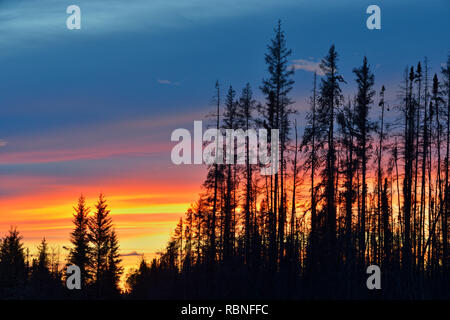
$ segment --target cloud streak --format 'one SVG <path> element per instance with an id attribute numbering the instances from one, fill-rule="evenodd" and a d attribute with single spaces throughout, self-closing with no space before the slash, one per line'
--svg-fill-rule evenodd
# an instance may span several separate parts
<path id="1" fill-rule="evenodd" d="M 0 165 L 8 165 L 63 162 L 87 159 L 102 159 L 121 156 L 146 156 L 153 154 L 170 155 L 171 146 L 170 137 L 171 128 L 188 125 L 193 121 L 204 116 L 199 111 L 174 115 L 162 115 L 156 118 L 144 117 L 142 118 L 108 122 L 107 123 L 51 130 L 37 134 L 33 132 L 15 136 L 8 136 L 8 143 L 4 140 L 0 140 Z"/>
<path id="2" fill-rule="evenodd" d="M 292 67 L 296 70 L 303 70 L 309 72 L 316 72 L 317 74 L 318 75 L 323 76 L 324 74 L 322 70 L 320 68 L 320 62 L 316 62 L 312 60 L 302 59 L 295 59 L 297 60 L 293 60 L 293 62 Z"/>
<path id="3" fill-rule="evenodd" d="M 76 31 L 79 35 L 94 36 L 123 32 L 144 30 L 148 33 L 159 32 L 163 29 L 175 29 L 195 23 L 203 23 L 216 22 L 217 19 L 252 14 L 257 10 L 269 9 L 272 4 L 272 0 L 249 0 L 244 3 L 239 0 L 218 0 L 213 2 L 206 0 L 192 0 L 188 1 L 170 0 L 136 0 L 132 1 L 114 0 L 79 0 L 75 3 L 80 7 L 82 20 L 81 29 Z M 20 0 L 4 0 L 0 4 L 0 49 L 0 54 L 12 54 L 19 48 L 23 49 L 38 46 L 42 46 L 51 41 L 70 41 L 73 31 L 67 29 L 66 24 L 67 14 L 66 9 L 71 3 L 58 0 L 42 0 L 38 1 Z M 284 4 L 297 3 L 293 0 L 283 0 Z"/>
<path id="4" fill-rule="evenodd" d="M 129 253 L 120 254 L 120 256 L 124 257 L 129 256 L 143 256 L 144 254 L 137 253 L 136 251 L 133 251 Z"/>

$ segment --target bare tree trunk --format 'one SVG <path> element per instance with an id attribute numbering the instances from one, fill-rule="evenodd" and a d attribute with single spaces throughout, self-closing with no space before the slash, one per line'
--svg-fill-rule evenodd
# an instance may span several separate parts
<path id="1" fill-rule="evenodd" d="M 295 119 L 294 129 L 295 131 L 295 149 L 294 153 L 293 174 L 293 179 L 292 200 L 292 208 L 290 226 L 290 239 L 291 253 L 291 257 L 293 257 L 294 249 L 295 248 L 294 243 L 295 228 L 296 212 L 296 201 L 295 203 L 296 195 L 297 173 L 297 164 L 298 144 L 297 123 Z"/>
<path id="2" fill-rule="evenodd" d="M 448 244 L 449 240 L 447 228 L 449 209 L 448 205 L 449 201 L 449 168 L 450 134 L 450 71 L 449 67 L 450 59 L 450 55 L 447 64 L 447 77 L 446 81 L 447 87 L 447 121 L 446 148 L 445 171 L 445 188 L 444 203 L 445 207 L 444 212 L 442 216 L 442 225 L 443 247 L 443 260 L 444 270 L 448 273 L 449 263 Z"/>
<path id="3" fill-rule="evenodd" d="M 216 256 L 216 222 L 217 200 L 218 178 L 218 164 L 215 160 L 214 169 L 214 186 L 213 207 L 211 220 L 210 239 L 210 264 L 214 264 Z M 217 96 L 217 113 L 216 128 L 219 133 L 220 126 L 220 90 L 219 83 L 217 80 L 216 84 Z M 216 139 L 216 155 L 219 147 L 223 147 L 218 145 L 218 139 Z"/>
<path id="4" fill-rule="evenodd" d="M 380 92 L 381 98 L 380 105 L 382 109 L 381 120 L 380 132 L 379 139 L 378 170 L 377 169 L 378 177 L 378 189 L 377 187 L 378 194 L 377 198 L 378 202 L 377 211 L 378 209 L 378 217 L 382 216 L 381 215 L 381 204 L 382 182 L 382 175 L 381 164 L 382 160 L 383 140 L 384 118 L 384 105 L 385 107 L 384 98 L 384 91 L 385 89 L 383 85 L 381 93 Z M 381 227 L 380 222 L 380 218 L 379 220 L 379 231 Z M 380 233 L 382 232 L 379 232 L 379 240 L 380 238 Z"/>

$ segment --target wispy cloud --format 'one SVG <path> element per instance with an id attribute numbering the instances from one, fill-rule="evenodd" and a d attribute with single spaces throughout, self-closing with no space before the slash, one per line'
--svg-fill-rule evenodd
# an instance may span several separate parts
<path id="1" fill-rule="evenodd" d="M 324 74 L 319 65 L 320 63 L 321 62 L 316 62 L 312 59 L 295 59 L 297 60 L 293 60 L 292 68 L 293 66 L 295 70 L 302 70 L 310 72 L 317 72 L 317 74 L 323 76 Z"/>
<path id="2" fill-rule="evenodd" d="M 2 165 L 49 163 L 64 162 L 80 160 L 89 160 L 113 158 L 123 156 L 148 156 L 152 154 L 170 154 L 169 132 L 172 127 L 183 126 L 202 116 L 201 112 L 188 112 L 175 115 L 162 115 L 157 117 L 146 117 L 127 119 L 99 124 L 64 128 L 39 133 L 39 139 L 36 139 L 36 132 L 14 136 L 9 136 L 8 141 L 0 139 L 1 154 L 0 161 L 0 170 Z"/>
<path id="3" fill-rule="evenodd" d="M 159 79 L 156 81 L 160 84 L 164 85 L 168 85 L 179 86 L 180 84 L 180 82 L 179 81 L 175 81 L 175 82 L 170 80 L 164 79 Z"/>
<path id="4" fill-rule="evenodd" d="M 123 257 L 128 256 L 143 256 L 143 254 L 138 253 L 135 251 L 132 252 L 123 254 L 121 254 L 119 255 Z"/>
<path id="5" fill-rule="evenodd" d="M 233 16 L 251 14 L 258 10 L 266 9 L 272 6 L 272 0 L 249 0 L 244 3 L 239 0 L 219 0 L 212 2 L 208 0 L 192 0 L 188 1 L 170 0 L 135 0 L 131 1 L 115 0 L 77 0 L 76 4 L 81 8 L 81 30 L 77 30 L 76 33 L 88 36 L 100 36 L 122 32 L 141 30 L 158 33 L 164 28 L 177 29 L 195 22 L 203 23 Z M 38 1 L 20 0 L 0 0 L 0 47 L 0 55 L 13 53 L 19 49 L 46 45 L 50 42 L 66 40 L 70 41 L 73 32 L 66 28 L 66 20 L 68 16 L 65 9 L 72 3 L 59 0 L 42 0 Z M 287 3 L 295 3 L 295 0 L 283 0 Z"/>

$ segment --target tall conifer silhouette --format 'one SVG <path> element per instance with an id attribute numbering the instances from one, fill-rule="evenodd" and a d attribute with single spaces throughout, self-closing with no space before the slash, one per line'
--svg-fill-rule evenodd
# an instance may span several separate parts
<path id="1" fill-rule="evenodd" d="M 110 240 L 112 229 L 112 221 L 109 215 L 110 212 L 105 198 L 101 193 L 95 206 L 94 216 L 89 217 L 88 226 L 89 233 L 88 234 L 89 241 L 91 242 L 92 246 L 90 253 L 90 260 L 93 276 L 94 284 L 98 297 L 101 297 L 105 292 L 104 286 L 106 286 L 106 273 L 108 269 L 108 256 L 110 245 Z"/>
<path id="2" fill-rule="evenodd" d="M 73 223 L 75 227 L 70 236 L 70 240 L 73 247 L 69 250 L 68 263 L 76 265 L 80 268 L 81 276 L 81 284 L 83 289 L 86 285 L 87 281 L 90 278 L 89 273 L 89 261 L 91 250 L 89 243 L 88 230 L 88 226 L 89 218 L 88 220 L 89 209 L 86 204 L 84 196 L 81 195 L 78 200 L 77 206 L 73 208 L 75 212 L 73 215 Z"/>

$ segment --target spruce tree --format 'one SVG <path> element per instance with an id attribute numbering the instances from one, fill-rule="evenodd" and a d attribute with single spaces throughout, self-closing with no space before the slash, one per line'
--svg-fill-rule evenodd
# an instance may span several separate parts
<path id="1" fill-rule="evenodd" d="M 321 60 L 320 66 L 321 72 L 325 75 L 321 80 L 319 94 L 317 116 L 317 129 L 321 134 L 321 140 L 318 142 L 325 153 L 326 164 L 324 172 L 322 173 L 323 179 L 325 204 L 323 209 L 325 218 L 324 230 L 326 243 L 325 244 L 325 252 L 327 263 L 331 268 L 337 262 L 336 247 L 336 174 L 337 170 L 336 163 L 336 143 L 334 133 L 334 125 L 338 108 L 343 103 L 343 97 L 341 92 L 340 83 L 345 82 L 342 76 L 339 74 L 337 65 L 338 55 L 333 44 L 329 50 L 327 56 Z"/>
<path id="2" fill-rule="evenodd" d="M 30 285 L 32 289 L 32 295 L 37 297 L 44 298 L 52 298 L 58 295 L 57 289 L 60 289 L 60 279 L 53 274 L 52 275 L 50 268 L 51 264 L 48 244 L 44 236 L 37 249 L 37 257 L 33 259 L 31 274 L 30 279 Z"/>
<path id="3" fill-rule="evenodd" d="M 245 231 L 245 254 L 246 262 L 249 262 L 251 239 L 252 234 L 256 234 L 256 222 L 254 222 L 254 213 L 252 209 L 253 197 L 253 178 L 252 165 L 250 162 L 250 155 L 256 151 L 250 149 L 250 142 L 248 134 L 249 129 L 251 129 L 253 125 L 253 112 L 256 107 L 256 102 L 253 98 L 252 88 L 248 82 L 242 91 L 239 101 L 239 115 L 241 119 L 242 125 L 247 133 L 245 144 L 246 150 L 246 160 L 245 177 L 246 181 L 245 188 L 245 221 L 244 225 Z M 253 156 L 257 156 L 254 153 Z"/>
<path id="4" fill-rule="evenodd" d="M 81 286 L 84 288 L 89 278 L 89 263 L 90 249 L 88 233 L 88 220 L 89 209 L 86 204 L 84 196 L 81 195 L 78 200 L 77 206 L 74 208 L 75 212 L 73 215 L 73 223 L 75 227 L 70 236 L 70 241 L 73 246 L 69 252 L 68 263 L 78 266 L 80 268 L 81 276 Z"/>
<path id="5" fill-rule="evenodd" d="M 112 297 L 117 296 L 120 292 L 119 284 L 120 282 L 120 278 L 123 272 L 123 268 L 120 264 L 122 260 L 121 260 L 119 252 L 119 243 L 117 237 L 116 231 L 112 228 L 108 241 L 108 249 L 107 260 L 106 279 L 107 294 Z"/>
<path id="6" fill-rule="evenodd" d="M 448 226 L 450 217 L 449 210 L 450 212 L 449 204 L 450 200 L 449 179 L 450 135 L 450 52 L 447 59 L 446 65 L 442 67 L 441 71 L 443 78 L 443 84 L 444 94 L 446 94 L 446 136 L 446 146 L 445 169 L 445 177 L 444 212 L 442 216 L 442 227 L 443 249 L 443 255 L 444 259 L 443 263 L 444 269 L 447 273 L 449 271 L 450 263 L 450 255 L 448 251 L 450 242 L 448 234 Z"/>
<path id="7" fill-rule="evenodd" d="M 263 80 L 262 91 L 266 97 L 267 104 L 263 112 L 264 122 L 267 129 L 279 129 L 280 145 L 279 144 L 280 157 L 279 161 L 280 167 L 278 172 L 274 174 L 273 181 L 273 186 L 271 194 L 272 198 L 270 212 L 270 227 L 269 246 L 270 259 L 273 268 L 276 263 L 278 255 L 283 256 L 285 222 L 286 218 L 285 179 L 285 156 L 289 134 L 290 125 L 288 116 L 294 112 L 290 106 L 294 102 L 289 98 L 289 94 L 292 89 L 294 82 L 292 78 L 295 70 L 289 66 L 289 57 L 293 51 L 287 48 L 285 34 L 281 27 L 281 20 L 278 24 L 274 31 L 275 35 L 271 42 L 267 47 L 268 52 L 265 55 L 265 60 L 269 77 Z M 277 232 L 277 224 L 278 226 L 278 235 Z"/>
<path id="8" fill-rule="evenodd" d="M 318 129 L 317 120 L 317 72 L 314 73 L 312 95 L 309 100 L 310 108 L 306 117 L 307 123 L 304 132 L 300 148 L 307 155 L 303 166 L 305 170 L 310 170 L 310 207 L 309 209 L 311 214 L 310 221 L 310 236 L 308 258 L 309 265 L 307 266 L 310 268 L 315 265 L 314 258 L 315 251 L 314 249 L 317 238 L 317 196 L 317 189 L 315 183 L 316 172 L 320 165 L 320 158 L 317 152 L 317 141 L 320 141 L 321 137 L 321 133 Z"/>
<path id="9" fill-rule="evenodd" d="M 88 238 L 92 245 L 90 253 L 90 261 L 93 275 L 94 287 L 95 287 L 97 296 L 100 297 L 104 292 L 103 285 L 108 267 L 108 256 L 110 245 L 110 240 L 112 229 L 112 221 L 109 215 L 110 211 L 108 210 L 108 206 L 104 197 L 101 193 L 95 207 L 95 211 L 93 216 L 89 218 L 88 225 L 88 231 L 89 229 Z"/>
<path id="10" fill-rule="evenodd" d="M 6 236 L 0 240 L 0 287 L 16 287 L 25 283 L 26 279 L 25 255 L 23 246 L 22 237 L 16 228 L 11 228 Z"/>
<path id="11" fill-rule="evenodd" d="M 227 147 L 226 162 L 226 176 L 225 201 L 225 205 L 223 227 L 223 258 L 226 262 L 231 255 L 232 250 L 231 235 L 231 230 L 232 212 L 234 207 L 233 194 L 235 182 L 234 179 L 234 174 L 235 166 L 231 163 L 236 163 L 236 159 L 234 141 L 234 136 L 228 133 L 231 130 L 239 129 L 240 125 L 240 119 L 238 113 L 238 104 L 235 98 L 235 90 L 230 86 L 225 99 L 225 105 L 223 117 L 223 128 L 226 132 L 226 143 Z M 233 144 L 233 149 L 230 148 Z"/>
<path id="12" fill-rule="evenodd" d="M 364 261 L 365 245 L 365 225 L 367 205 L 366 206 L 367 194 L 367 185 L 366 181 L 367 177 L 367 165 L 369 158 L 368 152 L 370 140 L 370 133 L 373 127 L 368 117 L 371 104 L 373 103 L 373 97 L 376 92 L 372 89 L 374 84 L 374 76 L 370 70 L 366 57 L 364 57 L 362 66 L 359 68 L 355 68 L 353 71 L 356 76 L 356 80 L 358 87 L 355 109 L 355 115 L 357 131 L 358 154 L 360 161 L 362 176 L 361 212 L 360 246 L 361 250 L 361 261 Z"/>

